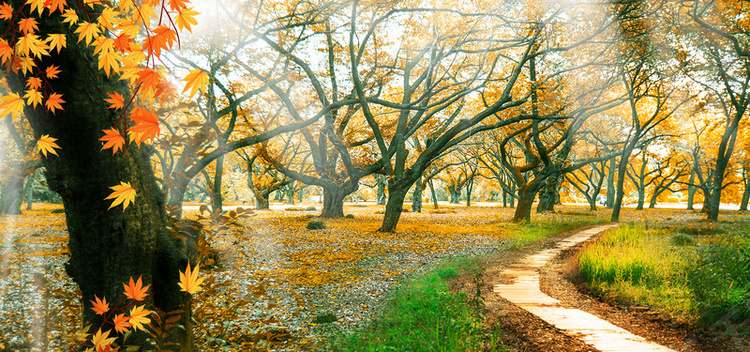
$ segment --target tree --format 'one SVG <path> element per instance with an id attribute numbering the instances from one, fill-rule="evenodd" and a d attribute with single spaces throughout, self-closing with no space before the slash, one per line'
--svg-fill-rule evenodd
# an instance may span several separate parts
<path id="1" fill-rule="evenodd" d="M 34 131 L 37 149 L 42 151 L 49 186 L 62 196 L 68 226 L 70 258 L 64 268 L 81 289 L 84 323 L 99 326 L 103 319 L 91 310 L 95 296 L 113 299 L 122 295 L 122 283 L 136 275 L 152 285 L 153 295 L 148 301 L 155 307 L 167 312 L 181 311 L 179 322 L 183 329 L 175 330 L 173 338 L 183 352 L 192 350 L 190 296 L 179 290 L 179 270 L 185 267 L 188 261 L 184 250 L 173 241 L 163 199 L 150 165 L 148 147 L 124 146 L 123 132 L 129 131 L 131 140 L 140 145 L 158 133 L 158 118 L 148 109 L 151 104 L 169 100 L 169 87 L 154 65 L 162 50 L 169 50 L 177 38 L 177 27 L 190 29 L 193 13 L 186 2 L 177 1 L 158 5 L 158 11 L 176 19 L 177 23 L 160 21 L 150 4 L 124 3 L 117 16 L 111 7 L 96 4 L 28 3 L 13 1 L 2 7 L 2 61 L 8 69 L 6 76 L 11 92 L 2 98 L 3 113 L 18 117 L 21 110 Z M 102 148 L 100 139 L 109 141 L 106 146 L 122 150 L 121 155 L 114 157 Z M 143 335 L 135 335 L 127 343 L 147 345 Z M 136 105 L 120 112 L 125 103 Z M 138 193 L 138 200 L 131 204 L 133 193 Z M 147 32 L 149 36 L 138 36 L 139 29 Z M 122 209 L 109 210 L 122 203 Z"/>
<path id="2" fill-rule="evenodd" d="M 704 60 L 705 67 L 694 67 L 696 74 L 692 76 L 711 93 L 721 105 L 721 110 L 724 116 L 723 133 L 717 152 L 715 168 L 711 185 L 710 197 L 706 203 L 708 221 L 717 221 L 721 199 L 721 191 L 724 187 L 724 179 L 729 168 L 729 162 L 736 144 L 740 123 L 750 103 L 750 53 L 741 43 L 748 41 L 748 14 L 742 1 L 711 2 L 703 1 L 695 1 L 686 5 L 685 11 L 693 23 L 682 23 L 684 30 L 691 34 L 691 48 L 702 48 L 694 53 L 696 60 Z"/>
<path id="3" fill-rule="evenodd" d="M 8 214 L 15 215 L 21 213 L 21 207 L 24 196 L 26 194 L 27 209 L 31 209 L 31 201 L 29 197 L 31 193 L 32 176 L 42 165 L 39 155 L 33 152 L 31 148 L 27 147 L 27 140 L 30 140 L 30 127 L 26 124 L 21 125 L 19 129 L 11 118 L 11 116 L 6 116 L 4 120 L 4 124 L 7 129 L 7 134 L 8 138 L 0 145 L 0 153 L 5 156 L 7 161 L 0 166 L 4 177 L 2 191 L 0 194 L 0 214 Z M 8 140 L 13 141 L 14 147 L 11 146 Z"/>

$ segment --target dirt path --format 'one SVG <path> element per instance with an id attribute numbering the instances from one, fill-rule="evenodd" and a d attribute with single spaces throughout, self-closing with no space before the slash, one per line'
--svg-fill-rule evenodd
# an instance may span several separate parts
<path id="1" fill-rule="evenodd" d="M 561 330 L 566 334 L 577 338 L 600 351 L 644 351 L 673 352 L 674 350 L 649 341 L 593 315 L 572 307 L 543 293 L 540 289 L 540 274 L 539 269 L 547 265 L 563 251 L 583 242 L 596 235 L 617 225 L 602 225 L 576 233 L 558 242 L 555 247 L 543 250 L 527 256 L 517 263 L 504 270 L 501 274 L 501 282 L 508 282 L 494 285 L 493 291 L 505 299 Z"/>
<path id="2" fill-rule="evenodd" d="M 577 243 L 552 255 L 546 263 L 530 270 L 537 273 L 537 285 L 542 291 L 534 294 L 539 298 L 544 294 L 546 302 L 537 306 L 541 307 L 545 304 L 585 311 L 584 315 L 612 323 L 619 329 L 626 330 L 647 340 L 666 347 L 663 351 L 673 350 L 687 352 L 731 351 L 736 352 L 750 350 L 748 341 L 739 341 L 701 330 L 697 330 L 664 318 L 656 312 L 646 307 L 618 306 L 587 295 L 584 288 L 573 283 L 569 277 L 571 259 L 580 249 L 583 243 Z M 506 270 L 525 271 L 518 268 L 523 259 L 543 251 L 553 250 L 563 240 L 581 231 L 595 228 L 591 226 L 560 234 L 525 246 L 518 250 L 504 252 L 484 260 L 482 264 L 486 267 L 483 292 L 487 314 L 488 336 L 494 336 L 504 344 L 512 347 L 511 351 L 551 351 L 592 352 L 600 350 L 588 344 L 575 333 L 566 332 L 566 326 L 558 327 L 548 322 L 513 303 L 494 290 L 497 285 L 512 285 Z M 463 277 L 454 283 L 454 289 L 470 293 L 475 289 L 472 278 Z M 643 348 L 632 349 L 613 347 L 615 351 L 649 351 Z M 597 235 L 588 241 L 598 239 Z M 529 300 L 530 296 L 521 296 Z"/>

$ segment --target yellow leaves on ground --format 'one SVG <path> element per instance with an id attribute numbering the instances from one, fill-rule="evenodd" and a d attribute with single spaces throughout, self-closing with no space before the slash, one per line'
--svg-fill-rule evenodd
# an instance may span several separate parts
<path id="1" fill-rule="evenodd" d="M 105 135 L 98 140 L 106 142 L 104 146 L 100 149 L 103 150 L 108 148 L 112 148 L 112 154 L 114 155 L 118 150 L 122 150 L 122 148 L 125 144 L 125 140 L 117 129 L 111 128 L 113 129 L 104 130 Z"/>
<path id="2" fill-rule="evenodd" d="M 42 153 L 46 158 L 48 152 L 55 155 L 58 155 L 54 149 L 60 149 L 60 147 L 54 142 L 58 139 L 54 138 L 48 136 L 50 135 L 42 135 L 37 141 L 36 147 L 36 151 Z"/>
<path id="3" fill-rule="evenodd" d="M 136 195 L 136 191 L 131 187 L 130 183 L 124 182 L 121 181 L 121 184 L 116 186 L 110 187 L 113 191 L 110 195 L 105 198 L 105 200 L 110 199 L 115 199 L 112 203 L 108 209 L 110 209 L 122 203 L 123 205 L 123 212 L 130 203 L 134 201 Z M 131 285 L 133 281 L 131 277 Z M 139 282 L 140 284 L 140 277 Z M 126 288 L 127 291 L 127 285 Z"/>
<path id="4" fill-rule="evenodd" d="M 191 272 L 190 262 L 188 264 L 185 272 L 180 271 L 180 281 L 178 284 L 181 288 L 181 290 L 187 292 L 185 293 L 193 294 L 202 288 L 200 285 L 203 282 L 204 278 L 198 278 L 199 270 L 199 265 L 196 265 L 193 271 Z"/>
<path id="5" fill-rule="evenodd" d="M 198 69 L 195 70 L 191 70 L 189 74 L 182 81 L 187 82 L 184 89 L 183 88 L 183 93 L 189 89 L 190 89 L 190 99 L 196 94 L 198 90 L 203 90 L 209 79 L 208 75 L 205 71 Z"/>
<path id="6" fill-rule="evenodd" d="M 97 315 L 101 315 L 106 314 L 109 310 L 109 305 L 106 300 L 106 298 L 100 299 L 95 294 L 95 300 L 91 300 L 92 306 L 93 304 L 92 310 L 94 310 L 95 311 Z"/>

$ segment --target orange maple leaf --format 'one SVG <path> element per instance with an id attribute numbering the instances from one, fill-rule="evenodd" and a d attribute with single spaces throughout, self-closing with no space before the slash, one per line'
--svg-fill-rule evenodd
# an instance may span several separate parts
<path id="1" fill-rule="evenodd" d="M 180 281 L 178 284 L 181 288 L 181 290 L 187 293 L 192 294 L 196 292 L 201 289 L 200 284 L 204 281 L 204 277 L 198 278 L 199 270 L 199 265 L 196 265 L 193 271 L 191 273 L 190 263 L 188 263 L 187 267 L 185 272 L 179 271 L 180 277 Z"/>
<path id="2" fill-rule="evenodd" d="M 183 0 L 169 0 L 169 5 L 172 11 L 173 10 L 178 10 L 186 8 L 187 6 Z"/>
<path id="3" fill-rule="evenodd" d="M 38 30 L 38 27 L 37 22 L 35 18 L 27 18 L 18 21 L 19 29 L 22 32 L 26 35 L 27 34 L 33 33 Z"/>
<path id="4" fill-rule="evenodd" d="M 149 289 L 150 285 L 143 287 L 142 284 L 142 276 L 140 276 L 136 283 L 131 276 L 128 285 L 123 284 L 125 291 L 125 296 L 136 301 L 141 301 L 146 298 L 146 291 Z"/>
<path id="5" fill-rule="evenodd" d="M 54 13 L 54 12 L 57 8 L 60 12 L 62 14 L 67 4 L 66 0 L 46 0 L 45 4 L 43 5 L 48 8 L 49 8 L 50 14 Z"/>
<path id="6" fill-rule="evenodd" d="M 8 20 L 12 18 L 13 16 L 13 7 L 6 3 L 3 3 L 0 7 L 0 20 Z"/>
<path id="7" fill-rule="evenodd" d="M 59 70 L 59 66 L 54 65 L 50 65 L 45 71 L 45 73 L 48 79 L 52 79 L 57 78 L 59 77 L 57 76 L 61 71 Z"/>
<path id="8" fill-rule="evenodd" d="M 114 317 L 113 319 L 113 323 L 117 332 L 123 334 L 129 332 L 128 327 L 132 326 L 131 325 L 129 321 L 130 318 L 123 313 L 124 314 L 119 314 Z"/>
<path id="9" fill-rule="evenodd" d="M 37 140 L 36 147 L 37 152 L 41 152 L 47 158 L 47 152 L 52 154 L 57 155 L 56 151 L 53 149 L 62 149 L 54 142 L 58 139 L 53 138 L 48 135 L 43 135 Z"/>
<path id="10" fill-rule="evenodd" d="M 105 145 L 100 149 L 103 150 L 108 148 L 112 148 L 112 154 L 114 155 L 118 150 L 122 150 L 122 148 L 125 144 L 125 140 L 119 131 L 113 128 L 106 130 L 102 130 L 105 132 L 105 136 L 102 137 L 98 140 L 102 141 L 106 141 Z"/>
<path id="11" fill-rule="evenodd" d="M 123 212 L 130 203 L 134 202 L 136 192 L 129 183 L 121 181 L 121 184 L 109 188 L 113 190 L 113 191 L 110 195 L 105 198 L 105 200 L 114 198 L 114 200 L 108 209 L 110 209 L 122 203 L 123 205 Z M 137 296 L 132 296 L 127 294 L 127 290 L 128 286 L 124 286 L 126 287 L 126 295 L 131 298 Z M 139 283 L 138 287 L 140 287 L 140 278 L 138 282 Z M 132 277 L 130 282 L 133 283 Z"/>
<path id="12" fill-rule="evenodd" d="M 95 311 L 97 315 L 102 315 L 108 312 L 109 310 L 109 305 L 106 300 L 106 297 L 100 300 L 95 294 L 95 300 L 90 300 L 93 305 L 91 309 Z"/>
<path id="13" fill-rule="evenodd" d="M 136 134 L 134 140 L 139 144 L 148 139 L 152 140 L 158 136 L 160 132 L 158 116 L 154 113 L 142 107 L 137 107 L 131 111 L 130 117 L 135 124 L 135 126 L 129 128 L 128 131 Z"/>
<path id="14" fill-rule="evenodd" d="M 157 58 L 160 57 L 161 49 L 170 50 L 173 44 L 177 38 L 177 33 L 173 30 L 164 25 L 162 25 L 153 30 L 154 34 L 150 36 L 144 41 L 143 48 L 147 51 L 149 55 L 155 55 Z"/>
<path id="15" fill-rule="evenodd" d="M 192 70 L 190 72 L 182 81 L 187 82 L 184 89 L 183 88 L 183 93 L 189 89 L 190 89 L 190 97 L 192 98 L 196 93 L 199 89 L 203 92 L 203 87 L 207 84 L 209 80 L 208 75 L 205 71 L 198 69 Z"/>
<path id="16" fill-rule="evenodd" d="M 130 51 L 130 43 L 133 42 L 133 41 L 131 36 L 124 33 L 120 33 L 118 37 L 114 39 L 114 44 L 115 50 L 117 50 L 121 52 L 121 53 L 125 53 L 126 51 Z"/>
<path id="17" fill-rule="evenodd" d="M 63 94 L 54 93 L 50 94 L 45 103 L 46 108 L 54 114 L 56 109 L 64 110 L 61 104 L 65 103 L 65 101 L 61 98 Z"/>
<path id="18" fill-rule="evenodd" d="M 148 324 L 151 320 L 147 317 L 151 312 L 151 311 L 143 309 L 143 306 L 136 306 L 131 309 L 130 314 L 129 322 L 132 326 L 134 330 L 140 329 L 145 330 L 142 324 Z"/>
<path id="19" fill-rule="evenodd" d="M 105 101 L 111 104 L 108 108 L 118 109 L 122 109 L 124 105 L 124 100 L 123 96 L 116 92 L 115 93 L 109 94 L 107 95 L 111 98 L 109 99 L 105 99 Z"/>
<path id="20" fill-rule="evenodd" d="M 0 63 L 3 64 L 7 61 L 13 56 L 15 52 L 14 50 L 5 39 L 0 38 L 0 56 L 1 60 Z"/>
<path id="21" fill-rule="evenodd" d="M 150 91 L 154 92 L 156 91 L 161 80 L 161 75 L 157 72 L 149 68 L 143 68 L 137 73 L 138 77 L 135 84 L 141 84 L 142 89 L 145 91 Z"/>
<path id="22" fill-rule="evenodd" d="M 42 87 L 42 82 L 40 78 L 36 77 L 30 77 L 27 79 L 26 86 L 27 88 L 36 90 Z"/>

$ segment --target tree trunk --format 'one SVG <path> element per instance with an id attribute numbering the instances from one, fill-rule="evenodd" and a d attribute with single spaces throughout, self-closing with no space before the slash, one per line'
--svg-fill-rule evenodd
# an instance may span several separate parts
<path id="1" fill-rule="evenodd" d="M 320 217 L 325 218 L 340 218 L 344 217 L 343 204 L 344 199 L 350 192 L 345 191 L 344 187 L 336 187 L 334 188 L 324 188 L 324 203 L 322 212 Z"/>
<path id="2" fill-rule="evenodd" d="M 286 204 L 294 204 L 295 182 L 292 182 L 285 186 L 286 200 Z"/>
<path id="3" fill-rule="evenodd" d="M 645 188 L 640 186 L 638 188 L 637 186 L 638 197 L 638 201 L 637 205 L 636 210 L 643 210 L 645 195 Z"/>
<path id="4" fill-rule="evenodd" d="M 531 216 L 531 211 L 536 193 L 531 186 L 527 186 L 519 189 L 518 204 L 515 211 L 514 216 L 512 221 L 514 222 L 521 223 L 519 222 L 529 223 Z"/>
<path id="5" fill-rule="evenodd" d="M 537 209 L 537 213 L 548 212 L 554 212 L 554 205 L 556 204 L 557 196 L 557 178 L 559 177 L 553 175 L 553 176 L 548 177 L 546 182 L 539 195 L 539 203 Z"/>
<path id="6" fill-rule="evenodd" d="M 35 179 L 36 169 L 34 173 L 33 171 L 28 177 L 27 175 L 23 193 L 24 197 L 24 201 L 26 204 L 26 210 L 32 210 L 33 196 L 34 196 L 33 187 Z"/>
<path id="7" fill-rule="evenodd" d="M 431 198 L 433 202 L 434 209 L 438 209 L 439 207 L 437 197 L 435 192 L 433 182 L 431 178 L 429 181 L 429 185 L 431 196 Z"/>
<path id="8" fill-rule="evenodd" d="M 269 195 L 271 194 L 264 192 L 257 192 L 259 193 L 255 193 L 256 207 L 257 210 L 265 210 L 269 209 Z"/>
<path id="9" fill-rule="evenodd" d="M 404 187 L 404 183 L 393 185 L 389 181 L 389 188 L 388 186 L 389 195 L 385 210 L 383 223 L 378 232 L 394 232 L 403 210 L 403 204 L 410 185 Z"/>
<path id="10" fill-rule="evenodd" d="M 422 207 L 422 187 L 420 182 L 419 180 L 415 182 L 414 189 L 412 197 L 412 212 L 417 212 L 421 213 Z"/>
<path id="11" fill-rule="evenodd" d="M 19 170 L 13 169 L 13 174 L 9 176 L 5 186 L 0 197 L 0 214 L 16 215 L 21 214 L 21 206 L 23 198 L 24 179 L 23 170 Z"/>
<path id="12" fill-rule="evenodd" d="M 615 195 L 616 197 L 615 179 L 615 175 L 616 157 L 612 157 L 609 161 L 609 172 L 607 176 L 607 183 L 606 206 L 607 208 L 612 209 L 614 205 Z"/>
<path id="13" fill-rule="evenodd" d="M 109 151 L 100 151 L 102 130 L 112 128 L 120 118 L 120 112 L 107 108 L 108 93 L 119 92 L 127 98 L 129 94 L 123 82 L 116 77 L 108 78 L 98 71 L 92 48 L 70 41 L 59 55 L 54 54 L 39 61 L 40 67 L 59 66 L 61 71 L 58 78 L 50 82 L 52 88 L 66 100 L 63 110 L 50 115 L 41 107 L 34 108 L 27 106 L 24 111 L 36 138 L 46 134 L 58 139 L 59 156 L 49 155 L 41 160 L 47 169 L 47 181 L 51 189 L 57 192 L 63 200 L 69 237 L 70 259 L 65 265 L 66 272 L 78 284 L 81 294 L 83 325 L 99 326 L 103 318 L 91 309 L 94 295 L 116 303 L 123 294 L 123 283 L 132 277 L 137 280 L 141 275 L 144 285 L 151 284 L 152 298 L 148 300 L 153 306 L 166 312 L 181 310 L 180 329 L 175 329 L 171 340 L 183 351 L 193 351 L 190 296 L 179 290 L 179 270 L 184 270 L 187 265 L 187 255 L 172 240 L 164 205 L 164 199 L 152 170 L 148 154 L 144 149 L 128 145 L 122 153 L 113 157 Z M 130 183 L 137 193 L 136 201 L 123 210 L 122 205 L 108 210 L 112 200 L 104 200 L 113 191 L 109 188 L 123 181 Z M 48 33 L 63 33 L 72 39 L 76 34 L 56 18 L 41 22 L 37 33 L 43 37 Z M 23 95 L 24 79 L 6 71 L 6 77 L 12 90 Z M 127 343 L 150 346 L 145 340 L 146 333 L 133 334 Z M 21 8 L 22 2 L 13 2 L 14 7 Z M 69 4 L 72 8 L 77 9 L 77 4 Z"/>
<path id="14" fill-rule="evenodd" d="M 376 203 L 379 205 L 385 205 L 386 203 L 386 197 L 385 190 L 387 181 L 387 177 L 383 175 L 375 175 L 375 176 L 377 183 L 377 188 Z"/>
<path id="15" fill-rule="evenodd" d="M 467 186 L 466 191 L 467 189 L 466 200 L 466 206 L 469 207 L 471 206 L 471 201 L 473 186 L 473 179 L 471 179 L 467 181 Z"/>
<path id="16" fill-rule="evenodd" d="M 695 169 L 692 169 L 690 177 L 688 182 L 688 186 L 687 193 L 688 191 L 687 206 L 687 210 L 694 210 L 694 196 L 697 191 L 697 187 L 693 185 L 696 176 Z"/>
<path id="17" fill-rule="evenodd" d="M 750 200 L 750 181 L 746 177 L 744 185 L 744 189 L 742 198 L 739 210 L 742 212 L 744 212 L 748 211 L 748 204 Z"/>
<path id="18" fill-rule="evenodd" d="M 460 203 L 460 189 L 455 185 L 449 185 L 448 188 L 450 200 L 451 205 L 452 204 L 456 204 Z"/>
<path id="19" fill-rule="evenodd" d="M 225 157 L 221 156 L 216 159 L 215 176 L 213 182 L 213 186 L 211 194 L 212 210 L 215 216 L 219 214 L 223 211 L 223 197 L 222 193 L 223 173 L 223 163 Z"/>

